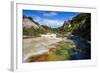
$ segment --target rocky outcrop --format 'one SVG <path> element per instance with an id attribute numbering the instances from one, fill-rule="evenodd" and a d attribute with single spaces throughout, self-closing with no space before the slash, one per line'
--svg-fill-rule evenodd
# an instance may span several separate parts
<path id="1" fill-rule="evenodd" d="M 34 29 L 38 29 L 39 28 L 39 24 L 32 19 L 32 17 L 29 17 L 23 16 L 23 23 L 22 21 L 23 25 L 24 28 L 29 28 L 34 27 Z"/>

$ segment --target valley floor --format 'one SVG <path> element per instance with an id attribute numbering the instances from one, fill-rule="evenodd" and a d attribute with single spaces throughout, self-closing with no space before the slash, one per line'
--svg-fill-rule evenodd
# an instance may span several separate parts
<path id="1" fill-rule="evenodd" d="M 70 60 L 85 59 L 89 59 L 90 57 L 90 55 L 88 53 L 86 49 L 87 45 L 86 43 L 85 45 L 84 39 L 78 37 L 72 36 L 71 38 L 65 37 L 51 37 L 47 36 L 49 37 L 44 37 L 40 36 L 42 37 L 29 38 L 23 39 L 23 62 L 31 62 L 46 61 L 55 61 L 66 60 Z M 89 48 L 88 48 L 89 50 L 91 49 Z"/>

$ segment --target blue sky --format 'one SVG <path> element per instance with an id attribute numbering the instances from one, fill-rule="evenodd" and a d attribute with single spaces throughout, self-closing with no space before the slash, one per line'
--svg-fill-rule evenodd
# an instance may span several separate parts
<path id="1" fill-rule="evenodd" d="M 65 21 L 70 20 L 75 16 L 79 14 L 78 12 L 62 12 L 58 11 L 60 12 L 56 11 L 44 11 L 30 10 L 23 10 L 23 15 L 27 16 L 31 16 L 33 19 L 35 21 L 42 25 L 46 25 L 50 27 L 56 28 L 62 26 L 64 22 Z"/>

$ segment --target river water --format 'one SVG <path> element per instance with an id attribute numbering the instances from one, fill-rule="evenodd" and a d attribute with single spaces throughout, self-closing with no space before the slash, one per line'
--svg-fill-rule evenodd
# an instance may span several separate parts
<path id="1" fill-rule="evenodd" d="M 59 38 L 61 37 L 57 38 L 59 37 L 49 38 L 39 37 L 31 38 L 23 39 L 23 61 L 25 62 L 30 56 L 34 56 L 41 55 L 45 53 L 48 53 L 50 49 L 50 48 L 54 48 L 56 46 L 54 45 L 62 41 L 73 43 L 75 44 L 75 46 L 72 50 L 73 54 L 71 56 L 70 60 L 77 60 L 86 59 L 90 59 L 91 58 L 91 54 L 90 43 L 89 43 L 84 39 L 77 36 L 72 35 L 72 37 L 71 35 L 68 39 L 67 37 L 65 38 Z"/>

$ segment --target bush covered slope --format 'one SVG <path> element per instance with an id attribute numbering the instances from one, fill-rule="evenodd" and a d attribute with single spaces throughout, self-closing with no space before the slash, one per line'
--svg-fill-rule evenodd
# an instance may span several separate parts
<path id="1" fill-rule="evenodd" d="M 60 34 L 61 35 L 65 35 L 69 32 L 73 34 L 74 35 L 76 35 L 90 41 L 91 39 L 90 40 L 91 32 L 91 14 L 87 13 L 81 13 L 76 16 L 71 19 L 73 20 L 64 21 L 63 26 L 56 28 L 52 28 L 45 25 L 41 25 L 38 23 L 34 21 L 35 20 L 30 17 L 23 16 L 23 35 L 35 36 L 39 36 L 40 34 L 44 34 L 49 32 L 50 33 L 55 33 L 59 35 Z M 31 25 L 26 25 L 27 23 L 31 23 Z M 25 21 L 27 18 L 27 22 Z"/>

